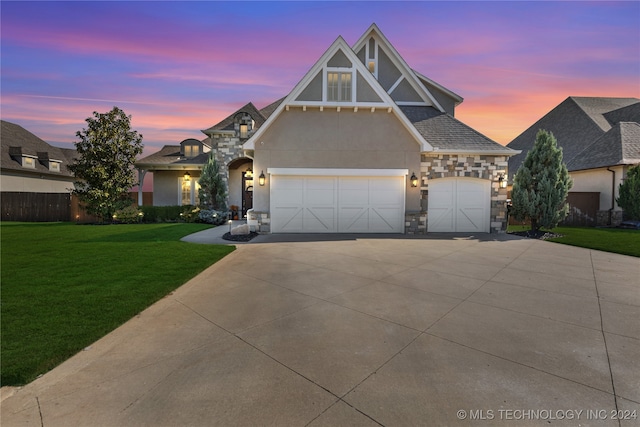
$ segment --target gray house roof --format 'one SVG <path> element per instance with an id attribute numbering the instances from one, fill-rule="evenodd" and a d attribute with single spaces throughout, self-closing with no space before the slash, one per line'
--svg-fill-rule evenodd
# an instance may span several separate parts
<path id="1" fill-rule="evenodd" d="M 182 169 L 183 166 L 188 168 L 190 165 L 192 170 L 194 166 L 201 166 L 207 162 L 209 154 L 207 153 L 201 153 L 197 156 L 190 158 L 181 157 L 181 149 L 180 145 L 165 145 L 161 150 L 141 159 L 136 162 L 136 167 L 153 166 L 162 169 Z"/>
<path id="2" fill-rule="evenodd" d="M 629 122 L 640 122 L 640 99 L 633 98 L 573 97 L 570 96 L 513 140 L 507 146 L 514 149 L 523 150 L 521 154 L 509 158 L 509 176 L 513 176 L 524 160 L 529 150 L 534 144 L 537 132 L 542 129 L 552 132 L 563 151 L 563 160 L 567 164 L 569 171 L 577 170 L 589 163 L 583 158 L 591 155 L 585 149 L 609 131 L 622 118 Z M 575 162 L 572 161 L 580 152 L 583 159 Z M 620 145 L 622 141 L 615 142 L 613 138 L 606 138 L 611 143 Z"/>
<path id="3" fill-rule="evenodd" d="M 567 165 L 568 169 L 574 171 L 619 165 L 640 163 L 640 124 L 636 122 L 619 122 L 612 127 L 609 131 L 589 145 L 581 152 L 574 157 Z"/>
<path id="4" fill-rule="evenodd" d="M 254 104 L 250 102 L 245 105 L 218 123 L 209 128 L 201 131 L 207 135 L 209 135 L 215 131 L 234 131 L 234 119 L 237 114 L 242 113 L 246 113 L 250 115 L 253 119 L 255 123 L 255 129 L 259 128 L 266 120 L 266 117 L 253 105 Z"/>
<path id="5" fill-rule="evenodd" d="M 70 178 L 71 182 L 74 177 L 73 173 L 68 170 L 67 166 L 72 163 L 77 155 L 76 150 L 57 147 L 51 145 L 22 127 L 16 124 L 2 120 L 0 132 L 1 160 L 0 164 L 3 171 L 10 171 L 28 174 L 48 175 L 53 176 Z M 26 168 L 22 166 L 22 155 L 36 158 L 34 169 Z M 51 171 L 47 163 L 49 160 L 54 161 L 58 161 L 61 163 L 60 172 Z"/>
<path id="6" fill-rule="evenodd" d="M 419 132 L 436 151 L 446 151 L 473 153 L 497 153 L 514 156 L 517 152 L 494 141 L 456 119 L 449 114 L 441 112 L 432 107 L 420 106 L 400 106 L 401 110 Z"/>

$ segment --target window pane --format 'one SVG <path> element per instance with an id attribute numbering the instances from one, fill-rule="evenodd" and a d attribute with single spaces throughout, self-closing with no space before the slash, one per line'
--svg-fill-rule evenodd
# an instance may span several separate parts
<path id="1" fill-rule="evenodd" d="M 351 74 L 349 73 L 341 73 L 341 95 L 340 100 L 343 101 L 351 101 Z"/>
<path id="2" fill-rule="evenodd" d="M 183 179 L 182 181 L 181 192 L 181 205 L 186 205 L 191 204 L 191 183 L 190 179 L 189 181 Z"/>
<path id="3" fill-rule="evenodd" d="M 334 72 L 328 72 L 327 75 L 327 101 L 338 101 L 338 73 Z"/>

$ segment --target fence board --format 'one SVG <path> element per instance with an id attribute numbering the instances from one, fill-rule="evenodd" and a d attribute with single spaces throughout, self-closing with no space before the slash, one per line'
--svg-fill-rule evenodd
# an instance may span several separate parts
<path id="1" fill-rule="evenodd" d="M 71 195 L 67 193 L 41 193 L 19 192 L 2 192 L 0 196 L 1 198 L 2 220 L 9 221 L 41 222 L 56 221 L 69 221 L 70 217 L 70 199 Z"/>

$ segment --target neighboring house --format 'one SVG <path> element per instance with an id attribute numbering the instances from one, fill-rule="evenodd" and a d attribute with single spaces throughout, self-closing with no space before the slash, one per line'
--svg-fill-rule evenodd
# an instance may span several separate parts
<path id="1" fill-rule="evenodd" d="M 1 158 L 1 175 L 0 186 L 2 192 L 45 193 L 70 193 L 74 188 L 74 175 L 67 168 L 77 154 L 76 150 L 54 147 L 19 125 L 2 120 L 0 134 Z"/>
<path id="2" fill-rule="evenodd" d="M 410 68 L 374 23 L 351 48 L 341 36 L 334 42 L 286 97 L 260 110 L 249 103 L 216 125 L 203 131 L 208 137 L 202 141 L 188 140 L 177 146 L 166 146 L 159 152 L 136 162 L 142 180 L 147 170 L 154 172 L 154 203 L 159 205 L 194 202 L 198 188 L 196 182 L 209 150 L 214 150 L 229 188 L 229 203 L 245 207 L 249 224 L 259 232 L 286 233 L 313 232 L 348 233 L 504 232 L 506 228 L 506 179 L 509 157 L 518 153 L 493 141 L 454 118 L 455 108 L 463 98 Z M 196 146 L 198 155 L 193 150 L 188 155 L 187 146 Z"/>
<path id="3" fill-rule="evenodd" d="M 618 196 L 619 186 L 625 178 L 629 167 L 640 162 L 640 98 L 569 97 L 508 144 L 510 148 L 521 150 L 521 154 L 511 157 L 509 161 L 510 178 L 515 174 L 535 141 L 538 130 L 544 129 L 553 133 L 563 151 L 563 158 L 573 180 L 570 196 L 577 196 L 581 193 L 596 193 L 597 203 L 596 218 L 592 218 L 592 223 L 599 225 L 615 225 L 622 221 L 622 211 L 615 201 Z"/>

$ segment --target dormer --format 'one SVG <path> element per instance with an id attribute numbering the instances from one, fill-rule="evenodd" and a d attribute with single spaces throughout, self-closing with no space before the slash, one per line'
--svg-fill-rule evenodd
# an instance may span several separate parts
<path id="1" fill-rule="evenodd" d="M 23 168 L 31 169 L 35 169 L 37 157 L 26 153 L 23 151 L 22 147 L 18 146 L 10 146 L 9 149 L 9 153 L 12 158 L 19 163 L 20 163 Z"/>
<path id="2" fill-rule="evenodd" d="M 234 125 L 235 136 L 241 139 L 245 140 L 249 138 L 253 133 L 255 129 L 255 122 L 249 113 L 241 111 L 235 114 L 233 119 Z"/>
<path id="3" fill-rule="evenodd" d="M 62 161 L 60 160 L 54 159 L 50 157 L 48 152 L 38 152 L 38 161 L 44 166 L 51 172 L 61 172 L 61 165 Z"/>
<path id="4" fill-rule="evenodd" d="M 193 138 L 183 140 L 180 144 L 180 156 L 189 159 L 196 157 L 204 152 L 204 147 L 202 142 L 197 140 Z"/>

